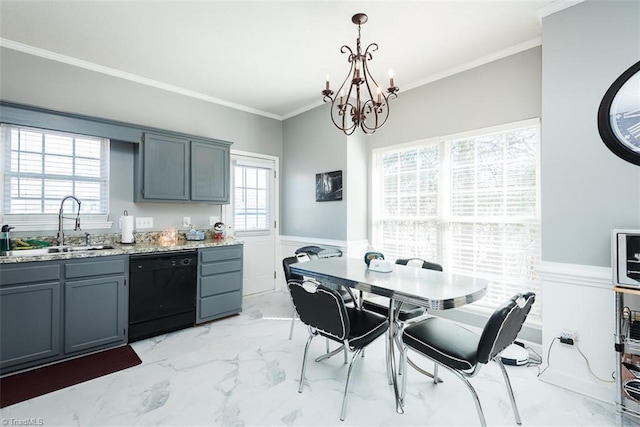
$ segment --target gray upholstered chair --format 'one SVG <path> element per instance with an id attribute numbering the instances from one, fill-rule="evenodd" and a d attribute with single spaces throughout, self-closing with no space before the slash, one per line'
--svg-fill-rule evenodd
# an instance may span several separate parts
<path id="1" fill-rule="evenodd" d="M 320 335 L 339 343 L 354 353 L 349 365 L 345 387 L 340 419 L 344 421 L 346 414 L 346 408 L 352 370 L 355 362 L 365 347 L 387 331 L 389 323 L 386 317 L 360 308 L 346 306 L 344 300 L 338 291 L 313 282 L 303 282 L 289 281 L 288 285 L 295 308 L 302 322 L 308 326 L 309 337 L 305 346 L 298 392 L 302 393 L 304 385 L 305 374 L 308 351 L 313 338 Z"/>
<path id="2" fill-rule="evenodd" d="M 499 356 L 503 350 L 514 342 L 535 300 L 535 293 L 516 294 L 496 310 L 489 318 L 480 335 L 467 329 L 457 323 L 436 317 L 432 317 L 407 325 L 402 334 L 403 347 L 401 354 L 401 363 L 405 368 L 402 383 L 402 399 L 404 404 L 406 393 L 406 367 L 408 350 L 410 349 L 430 359 L 435 362 L 434 381 L 437 385 L 437 367 L 442 366 L 450 371 L 463 381 L 472 394 L 482 426 L 486 426 L 486 422 L 477 393 L 467 378 L 474 376 L 479 372 L 481 366 L 492 360 L 498 364 L 502 372 L 514 413 L 517 424 L 522 424 L 507 372 Z"/>

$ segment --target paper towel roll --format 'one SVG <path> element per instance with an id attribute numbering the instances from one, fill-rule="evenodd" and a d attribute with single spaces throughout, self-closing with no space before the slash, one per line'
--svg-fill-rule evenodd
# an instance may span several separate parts
<path id="1" fill-rule="evenodd" d="M 121 243 L 134 243 L 134 216 L 123 216 L 120 218 L 121 230 Z"/>

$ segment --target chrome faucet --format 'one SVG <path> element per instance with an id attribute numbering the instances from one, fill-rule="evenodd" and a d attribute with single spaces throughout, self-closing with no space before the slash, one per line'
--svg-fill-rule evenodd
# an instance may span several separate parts
<path id="1" fill-rule="evenodd" d="M 70 198 L 76 201 L 78 205 L 78 211 L 75 220 L 75 225 L 74 230 L 80 230 L 80 222 L 79 213 L 81 205 L 81 201 L 73 195 L 69 195 L 64 197 L 61 202 L 60 207 L 58 221 L 58 230 L 57 237 L 56 241 L 59 246 L 63 246 L 64 244 L 63 219 L 65 218 L 63 215 L 63 206 L 65 201 Z"/>

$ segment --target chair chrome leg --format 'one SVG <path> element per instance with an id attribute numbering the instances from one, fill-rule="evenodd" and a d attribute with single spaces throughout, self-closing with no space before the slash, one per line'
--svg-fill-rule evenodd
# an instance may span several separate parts
<path id="1" fill-rule="evenodd" d="M 484 415 L 479 398 L 476 391 L 466 377 L 462 374 L 456 370 L 443 365 L 447 369 L 453 373 L 464 382 L 467 387 L 471 393 L 475 403 L 478 414 L 482 427 L 486 427 L 486 421 Z"/>
<path id="2" fill-rule="evenodd" d="M 519 412 L 517 406 L 512 388 L 506 369 L 501 361 L 499 357 L 495 357 L 493 360 L 498 364 L 502 372 L 508 392 L 511 402 L 517 424 L 520 425 L 522 424 Z"/>
<path id="3" fill-rule="evenodd" d="M 329 358 L 341 352 L 345 351 L 343 344 L 335 349 L 327 353 L 323 354 L 315 359 L 316 363 L 321 361 Z"/>
<path id="4" fill-rule="evenodd" d="M 310 344 L 315 335 L 311 334 L 310 335 L 305 346 L 305 350 L 304 350 L 302 367 L 298 392 L 302 393 L 303 389 L 305 374 L 307 359 L 307 355 Z"/>
<path id="5" fill-rule="evenodd" d="M 291 340 L 292 339 L 293 331 L 295 323 L 295 320 L 297 316 L 297 312 L 295 308 L 295 306 L 293 309 L 291 325 L 290 327 L 289 340 Z"/>
<path id="6" fill-rule="evenodd" d="M 346 414 L 346 408 L 348 397 L 350 386 L 350 382 L 352 370 L 354 364 L 362 350 L 361 348 L 355 350 L 350 364 L 349 365 L 346 382 L 343 400 L 340 418 L 341 421 L 344 421 Z"/>
<path id="7" fill-rule="evenodd" d="M 438 380 L 438 364 L 436 363 L 434 363 L 434 367 L 433 378 L 434 384 L 436 384 L 437 385 L 439 381 Z"/>

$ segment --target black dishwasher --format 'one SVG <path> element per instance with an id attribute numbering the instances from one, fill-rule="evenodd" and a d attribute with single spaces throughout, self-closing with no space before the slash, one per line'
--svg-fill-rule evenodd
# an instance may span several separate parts
<path id="1" fill-rule="evenodd" d="M 196 295 L 197 281 L 197 251 L 182 251 L 130 256 L 129 283 L 129 342 L 137 341 L 146 338 L 192 326 L 195 322 Z"/>

